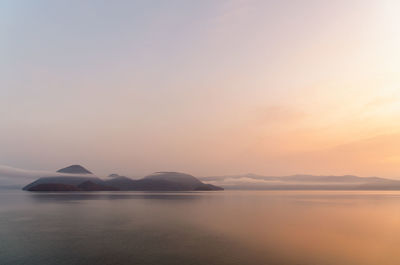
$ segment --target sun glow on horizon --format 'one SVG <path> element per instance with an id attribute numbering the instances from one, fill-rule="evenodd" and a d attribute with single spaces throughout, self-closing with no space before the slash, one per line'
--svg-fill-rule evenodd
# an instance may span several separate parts
<path id="1" fill-rule="evenodd" d="M 310 1 L 306 4 L 294 1 L 205 1 L 182 4 L 181 0 L 158 4 L 130 1 L 115 5 L 106 2 L 74 3 L 59 3 L 46 0 L 35 5 L 26 0 L 23 5 L 10 1 L 0 4 L 0 17 L 4 39 L 1 43 L 4 59 L 0 65 L 4 73 L 0 90 L 0 116 L 2 124 L 0 163 L 21 168 L 46 169 L 74 160 L 105 173 L 118 168 L 121 174 L 141 174 L 161 170 L 185 171 L 198 175 L 210 175 L 241 172 L 281 175 L 298 173 L 375 175 L 400 178 L 400 123 L 400 26 L 400 2 L 395 0 L 373 1 Z"/>

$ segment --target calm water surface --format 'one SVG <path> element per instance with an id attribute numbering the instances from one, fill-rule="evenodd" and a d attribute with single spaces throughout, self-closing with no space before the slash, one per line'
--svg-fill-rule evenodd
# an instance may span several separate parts
<path id="1" fill-rule="evenodd" d="M 336 265 L 400 265 L 400 192 L 266 191 L 239 191 L 178 193 L 110 192 L 78 193 L 32 193 L 20 191 L 0 191 L 0 265 L 104 264 L 108 265 L 143 264 L 227 265 L 231 264 Z"/>

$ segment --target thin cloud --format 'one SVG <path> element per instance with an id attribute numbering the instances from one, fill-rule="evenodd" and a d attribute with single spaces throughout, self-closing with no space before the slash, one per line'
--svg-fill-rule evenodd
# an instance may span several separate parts
<path id="1" fill-rule="evenodd" d="M 50 176 L 58 175 L 58 173 L 49 171 L 33 170 L 29 170 L 11 167 L 3 165 L 0 165 L 0 178 L 14 178 L 31 179 L 39 177 Z"/>
<path id="2" fill-rule="evenodd" d="M 4 165 L 0 165 L 0 185 L 8 185 L 27 184 L 31 181 L 41 177 L 60 176 L 82 176 L 78 174 L 72 174 L 60 173 L 51 171 L 37 170 L 32 170 L 16 168 Z"/>

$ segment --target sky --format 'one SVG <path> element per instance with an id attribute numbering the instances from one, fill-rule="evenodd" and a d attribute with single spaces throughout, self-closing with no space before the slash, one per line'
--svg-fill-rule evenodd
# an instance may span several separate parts
<path id="1" fill-rule="evenodd" d="M 290 1 L 286 0 L 134 1 L 44 1 L 2 0 L 0 8 L 0 165 L 22 169 L 51 171 L 73 164 L 80 164 L 99 175 L 117 173 L 129 176 L 141 176 L 157 171 L 180 171 L 202 176 L 254 173 L 274 176 L 296 174 L 380 176 L 400 179 L 400 41 L 400 2 L 396 0 Z"/>

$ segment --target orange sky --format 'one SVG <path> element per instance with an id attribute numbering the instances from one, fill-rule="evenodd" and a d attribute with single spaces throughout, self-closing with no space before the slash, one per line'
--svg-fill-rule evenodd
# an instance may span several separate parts
<path id="1" fill-rule="evenodd" d="M 301 173 L 316 174 L 348 174 L 400 178 L 400 28 L 400 3 L 394 0 L 370 1 L 271 1 L 202 1 L 195 3 L 180 1 L 145 3 L 122 1 L 118 4 L 93 2 L 58 3 L 43 1 L 37 4 L 10 1 L 1 3 L 0 15 L 2 38 L 0 67 L 4 75 L 0 82 L 0 119 L 1 123 L 0 146 L 0 164 L 21 168 L 49 170 L 78 162 L 98 174 L 116 173 L 137 176 L 161 170 L 183 171 L 200 176 L 251 172 L 268 175 L 281 175 Z"/>

